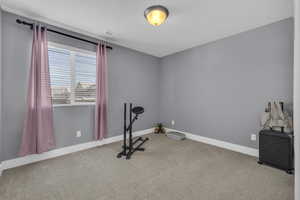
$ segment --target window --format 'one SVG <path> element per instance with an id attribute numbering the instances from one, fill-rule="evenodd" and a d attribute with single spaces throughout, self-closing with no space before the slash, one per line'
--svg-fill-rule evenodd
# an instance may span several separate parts
<path id="1" fill-rule="evenodd" d="M 50 78 L 51 82 L 52 98 L 53 104 L 67 104 L 71 105 L 92 103 L 95 102 L 96 92 L 96 57 L 95 52 L 91 52 L 70 47 L 60 45 L 52 43 L 49 43 L 48 49 L 49 61 Z"/>

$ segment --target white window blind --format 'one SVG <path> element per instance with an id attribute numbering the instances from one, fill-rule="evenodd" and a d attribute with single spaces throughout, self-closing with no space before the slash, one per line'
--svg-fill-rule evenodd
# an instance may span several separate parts
<path id="1" fill-rule="evenodd" d="M 95 102 L 96 90 L 96 57 L 94 52 L 89 52 L 82 50 L 72 48 L 59 45 L 52 44 L 48 46 L 49 62 L 50 78 L 51 82 L 52 98 L 53 104 L 82 104 L 91 103 Z"/>

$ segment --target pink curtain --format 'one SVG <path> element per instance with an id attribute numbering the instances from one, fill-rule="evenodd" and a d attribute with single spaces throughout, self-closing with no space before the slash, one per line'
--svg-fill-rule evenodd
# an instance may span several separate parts
<path id="1" fill-rule="evenodd" d="M 34 26 L 33 29 L 33 38 L 32 49 L 31 64 L 29 78 L 29 82 L 27 94 L 27 111 L 25 120 L 24 125 L 21 145 L 19 155 L 22 156 L 33 154 L 46 152 L 55 146 L 55 142 L 53 132 L 53 122 L 52 103 L 51 94 L 50 79 L 48 61 L 47 30 L 38 25 L 38 27 Z"/>
<path id="2" fill-rule="evenodd" d="M 96 140 L 100 140 L 104 138 L 106 136 L 107 132 L 107 69 L 106 46 L 103 44 L 98 44 L 97 49 L 96 58 L 97 62 L 96 67 L 96 95 L 95 116 L 95 138 Z"/>

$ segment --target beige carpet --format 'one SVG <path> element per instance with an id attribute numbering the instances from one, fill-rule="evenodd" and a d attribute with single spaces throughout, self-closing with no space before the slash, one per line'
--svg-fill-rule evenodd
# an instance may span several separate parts
<path id="1" fill-rule="evenodd" d="M 182 141 L 176 141 L 169 139 L 163 135 L 149 135 L 150 139 L 145 146 L 148 150 L 134 154 L 131 160 L 116 159 L 116 155 L 120 148 L 120 142 L 61 157 L 5 171 L 0 179 L 0 199 L 11 200 L 138 200 L 267 200 L 293 200 L 294 187 L 293 176 L 287 174 L 283 171 L 264 166 L 257 165 L 255 158 L 208 145 L 188 140 Z"/>

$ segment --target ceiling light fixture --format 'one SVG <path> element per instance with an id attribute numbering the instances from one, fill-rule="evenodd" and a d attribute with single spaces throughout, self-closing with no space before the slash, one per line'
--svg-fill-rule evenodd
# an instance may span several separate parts
<path id="1" fill-rule="evenodd" d="M 167 18 L 169 14 L 169 12 L 167 8 L 163 6 L 159 5 L 155 5 L 155 6 L 148 7 L 144 12 L 144 15 L 147 20 L 150 24 L 154 26 L 158 26 L 162 24 Z"/>

